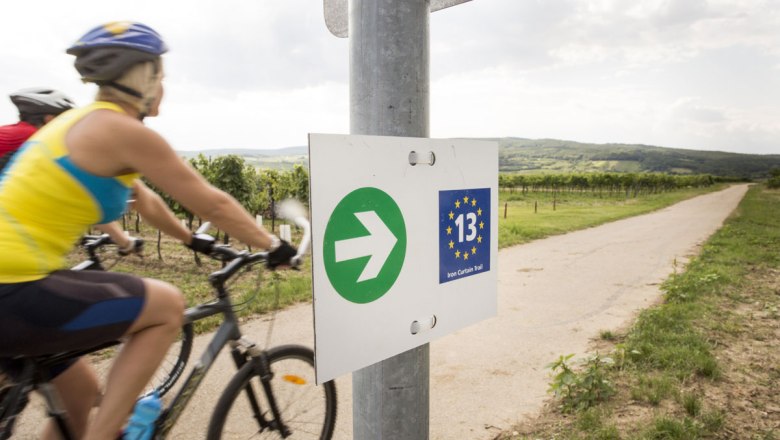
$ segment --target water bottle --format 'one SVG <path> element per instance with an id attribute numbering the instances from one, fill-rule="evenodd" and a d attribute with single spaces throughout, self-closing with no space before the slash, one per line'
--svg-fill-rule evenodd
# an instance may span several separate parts
<path id="1" fill-rule="evenodd" d="M 138 400 L 135 406 L 123 436 L 123 440 L 151 440 L 154 430 L 156 421 L 161 411 L 162 405 L 160 397 L 156 389 L 154 392 Z"/>

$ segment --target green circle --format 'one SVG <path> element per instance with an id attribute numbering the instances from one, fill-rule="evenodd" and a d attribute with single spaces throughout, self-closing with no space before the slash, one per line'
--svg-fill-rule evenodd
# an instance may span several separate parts
<path id="1" fill-rule="evenodd" d="M 353 190 L 338 203 L 330 217 L 324 234 L 323 257 L 325 269 L 332 286 L 345 299 L 354 303 L 365 304 L 379 299 L 391 288 L 399 276 L 405 257 L 407 239 L 404 219 L 399 207 L 387 193 L 371 186 Z M 375 277 L 358 281 L 372 256 L 368 255 L 336 261 L 336 242 L 370 236 L 370 233 L 356 215 L 358 213 L 368 213 L 372 210 L 397 240 L 378 273 Z"/>

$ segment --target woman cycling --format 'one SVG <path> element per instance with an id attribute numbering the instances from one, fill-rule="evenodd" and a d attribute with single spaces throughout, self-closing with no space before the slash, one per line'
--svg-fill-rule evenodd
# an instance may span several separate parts
<path id="1" fill-rule="evenodd" d="M 42 354 L 86 347 L 123 337 L 127 339 L 110 372 L 99 409 L 91 424 L 87 425 L 88 414 L 98 394 L 97 380 L 84 359 L 68 366 L 53 380 L 64 400 L 74 430 L 80 438 L 105 440 L 116 437 L 132 408 L 135 400 L 154 372 L 182 324 L 183 298 L 179 290 L 166 282 L 117 273 L 63 271 L 64 257 L 88 225 L 113 221 L 120 215 L 132 193 L 135 207 L 147 222 L 197 250 L 210 244 L 194 237 L 176 218 L 160 198 L 140 181 L 141 174 L 192 212 L 250 246 L 270 249 L 269 266 L 285 265 L 295 253 L 295 249 L 256 225 L 252 217 L 230 196 L 210 185 L 180 157 L 160 135 L 143 125 L 144 116 L 157 116 L 162 95 L 163 68 L 161 56 L 168 48 L 154 30 L 140 23 L 114 22 L 92 29 L 66 51 L 76 57 L 75 66 L 84 81 L 98 84 L 97 98 L 91 105 L 62 114 L 34 135 L 0 185 L 0 322 L 0 357 Z"/>

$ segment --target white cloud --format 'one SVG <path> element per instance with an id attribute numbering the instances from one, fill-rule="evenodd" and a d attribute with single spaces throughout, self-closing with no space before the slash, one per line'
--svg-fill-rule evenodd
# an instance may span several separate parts
<path id="1" fill-rule="evenodd" d="M 435 137 L 474 136 L 512 136 L 561 138 L 589 142 L 631 142 L 688 148 L 779 153 L 780 87 L 780 0 L 474 0 L 431 15 L 431 134 Z M 160 118 L 148 121 L 178 148 L 273 147 L 305 144 L 308 132 L 346 133 L 349 129 L 349 41 L 331 36 L 325 27 L 321 1 L 297 0 L 250 2 L 239 0 L 196 0 L 185 3 L 144 0 L 123 3 L 100 0 L 72 0 L 41 5 L 32 2 L 7 4 L 0 19 L 0 56 L 4 60 L 0 75 L 0 93 L 34 85 L 49 85 L 63 90 L 83 104 L 91 99 L 95 89 L 79 82 L 64 49 L 90 27 L 109 20 L 126 19 L 142 21 L 160 30 L 172 49 L 166 57 L 166 98 Z M 0 122 L 14 120 L 15 110 L 8 102 L 0 105 Z M 17 17 L 35 17 L 35 28 Z"/>
<path id="2" fill-rule="evenodd" d="M 187 82 L 172 84 L 166 81 L 166 97 L 159 118 L 150 118 L 146 123 L 167 137 L 175 149 L 190 150 L 206 148 L 273 148 L 308 145 L 308 132 L 327 132 L 348 133 L 348 90 L 344 84 L 324 84 L 306 88 L 271 90 L 262 89 L 239 91 L 233 94 L 220 94 L 196 84 Z M 323 108 L 331 110 L 323 113 Z"/>

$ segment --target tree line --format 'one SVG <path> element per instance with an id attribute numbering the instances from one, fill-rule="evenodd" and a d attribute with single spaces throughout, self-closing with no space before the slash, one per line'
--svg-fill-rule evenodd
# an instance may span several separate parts
<path id="1" fill-rule="evenodd" d="M 189 159 L 189 163 L 211 184 L 231 195 L 248 211 L 253 215 L 260 215 L 267 219 L 274 216 L 274 202 L 290 198 L 295 198 L 308 205 L 309 197 L 308 170 L 301 165 L 295 165 L 292 170 L 286 171 L 271 169 L 258 170 L 238 155 L 226 155 L 213 158 L 200 154 L 193 158 Z M 162 197 L 175 214 L 187 220 L 191 228 L 195 216 L 177 202 L 161 191 L 150 182 L 146 181 L 147 185 Z"/>
<path id="2" fill-rule="evenodd" d="M 710 174 L 688 175 L 673 175 L 661 173 L 621 173 L 597 172 L 595 173 L 534 174 L 518 174 L 500 173 L 499 178 L 499 188 L 511 191 L 520 191 L 524 193 L 541 191 L 550 192 L 589 192 L 608 195 L 623 194 L 627 197 L 631 196 L 635 197 L 640 194 L 650 194 L 670 191 L 683 188 L 694 187 L 708 187 L 720 180 Z"/>

